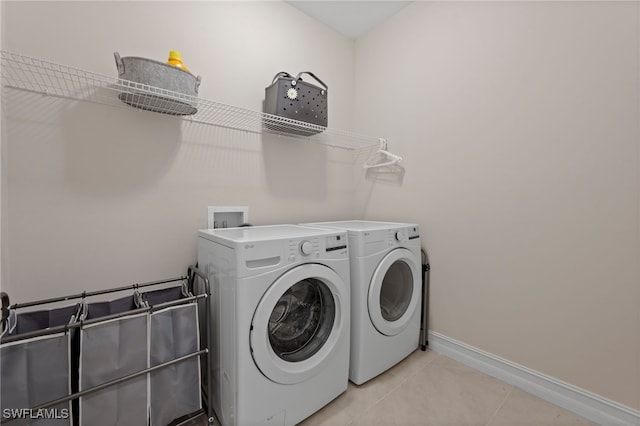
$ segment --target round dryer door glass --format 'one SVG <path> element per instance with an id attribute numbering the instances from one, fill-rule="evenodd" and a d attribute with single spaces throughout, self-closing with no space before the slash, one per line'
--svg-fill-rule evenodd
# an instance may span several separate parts
<path id="1" fill-rule="evenodd" d="M 419 319 L 418 315 L 420 311 L 419 302 L 421 298 L 419 264 L 414 253 L 404 248 L 399 248 L 391 251 L 379 262 L 372 275 L 367 298 L 367 306 L 372 324 L 380 333 L 390 336 L 396 335 L 410 326 L 414 326 L 415 319 Z"/>
<path id="2" fill-rule="evenodd" d="M 335 316 L 335 304 L 332 293 L 322 281 L 314 278 L 307 278 L 291 286 L 279 299 L 270 315 L 268 327 L 268 335 L 271 346 L 276 355 L 285 361 L 296 362 L 305 360 L 313 356 L 326 342 L 332 330 Z"/>
<path id="3" fill-rule="evenodd" d="M 380 305 L 382 317 L 387 321 L 393 322 L 402 317 L 407 310 L 412 299 L 413 289 L 413 277 L 410 266 L 404 261 L 398 260 L 391 265 L 384 276 L 381 287 L 380 296 Z"/>

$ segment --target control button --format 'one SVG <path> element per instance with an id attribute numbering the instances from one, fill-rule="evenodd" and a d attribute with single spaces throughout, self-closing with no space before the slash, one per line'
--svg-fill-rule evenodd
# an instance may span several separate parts
<path id="1" fill-rule="evenodd" d="M 312 244 L 308 241 L 303 241 L 300 245 L 299 247 L 301 254 L 306 255 L 312 254 L 311 253 L 313 248 Z"/>

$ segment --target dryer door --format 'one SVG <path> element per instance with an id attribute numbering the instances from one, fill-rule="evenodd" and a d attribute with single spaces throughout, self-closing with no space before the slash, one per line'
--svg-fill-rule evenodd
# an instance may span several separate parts
<path id="1" fill-rule="evenodd" d="M 344 333 L 348 333 L 348 320 L 349 292 L 347 284 L 330 268 L 316 264 L 304 264 L 285 273 L 272 284 L 260 301 L 254 314 L 250 334 L 250 341 L 254 362 L 263 374 L 272 381 L 283 384 L 292 384 L 301 382 L 320 373 L 328 362 L 334 361 L 333 356 L 340 342 L 344 343 L 344 339 L 339 339 Z"/>
<path id="2" fill-rule="evenodd" d="M 419 301 L 421 297 L 421 288 L 420 267 L 412 252 L 403 248 L 390 251 L 378 265 L 372 277 L 368 295 L 368 308 L 370 317 L 374 326 L 380 333 L 391 336 L 399 333 L 407 326 L 416 310 L 419 309 Z"/>

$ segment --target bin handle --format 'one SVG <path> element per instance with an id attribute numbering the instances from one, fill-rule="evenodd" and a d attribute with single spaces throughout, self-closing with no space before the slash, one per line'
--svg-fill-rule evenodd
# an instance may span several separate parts
<path id="1" fill-rule="evenodd" d="M 308 71 L 302 71 L 296 76 L 295 81 L 300 80 L 302 75 L 305 74 L 307 74 L 311 76 L 312 77 L 324 87 L 325 91 L 328 91 L 328 86 L 314 74 L 312 72 Z"/>
<path id="2" fill-rule="evenodd" d="M 124 75 L 125 71 L 125 68 L 124 63 L 118 52 L 114 52 L 114 56 L 119 75 L 120 76 Z"/>

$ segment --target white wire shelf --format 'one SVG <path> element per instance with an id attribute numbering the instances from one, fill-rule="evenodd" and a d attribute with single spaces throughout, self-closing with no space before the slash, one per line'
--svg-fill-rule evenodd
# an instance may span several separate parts
<path id="1" fill-rule="evenodd" d="M 278 116 L 232 106 L 159 88 L 96 73 L 6 51 L 0 50 L 1 76 L 3 86 L 74 100 L 85 101 L 123 108 L 131 108 L 131 104 L 139 108 L 179 116 L 188 121 L 254 133 L 268 133 L 300 138 L 316 143 L 347 149 L 358 149 L 374 147 L 380 145 L 380 138 L 363 135 L 319 126 Z"/>

